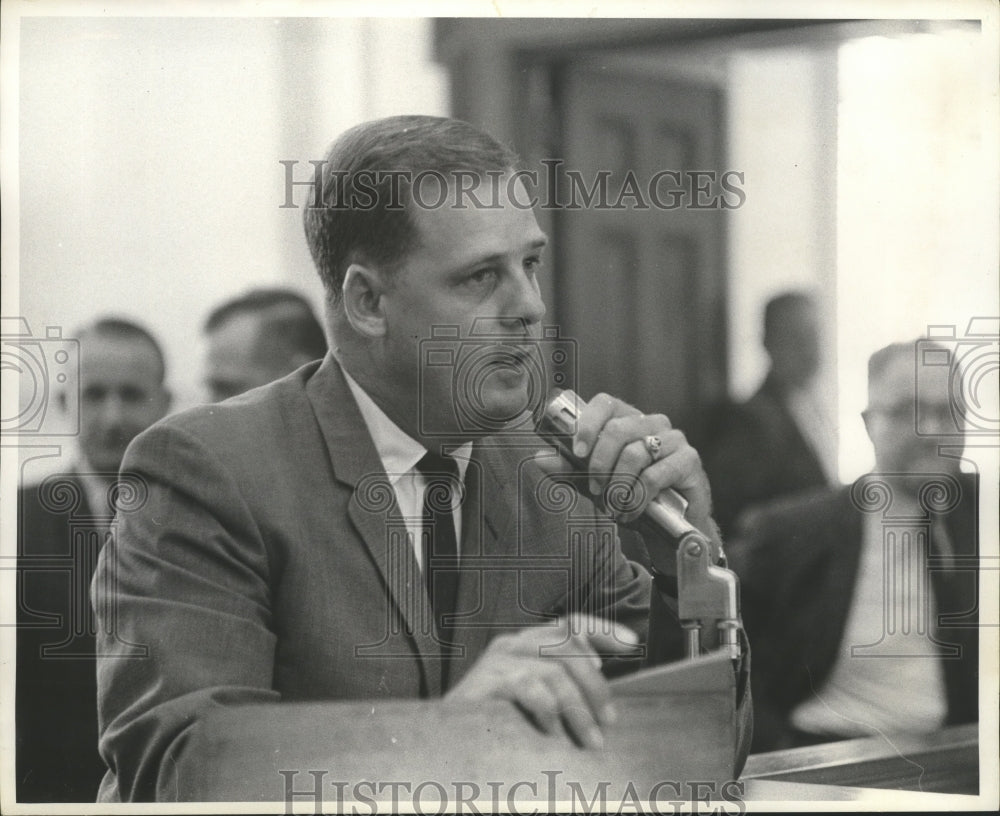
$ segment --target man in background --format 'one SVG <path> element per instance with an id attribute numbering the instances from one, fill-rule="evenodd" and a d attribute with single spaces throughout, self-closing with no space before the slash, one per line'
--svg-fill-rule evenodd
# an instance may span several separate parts
<path id="1" fill-rule="evenodd" d="M 124 451 L 133 438 L 167 413 L 171 398 L 164 385 L 165 365 L 161 347 L 147 330 L 128 320 L 102 317 L 80 331 L 80 413 L 79 458 L 71 471 L 46 478 L 40 485 L 24 486 L 19 492 L 16 725 L 16 773 L 19 802 L 94 802 L 104 767 L 97 750 L 95 625 L 88 592 L 95 561 L 115 511 L 116 484 Z M 57 397 L 65 411 L 66 394 Z"/>
<path id="2" fill-rule="evenodd" d="M 875 353 L 869 361 L 869 401 L 863 417 L 875 451 L 876 471 L 848 487 L 814 493 L 747 514 L 745 529 L 731 549 L 731 563 L 741 578 L 744 622 L 754 648 L 755 752 L 806 744 L 883 733 L 921 733 L 977 719 L 977 480 L 959 471 L 962 419 L 952 414 L 948 366 L 922 365 L 917 353 L 929 349 L 940 358 L 949 350 L 929 344 L 897 343 Z"/>
<path id="3" fill-rule="evenodd" d="M 303 296 L 289 289 L 270 288 L 252 290 L 215 308 L 206 320 L 205 331 L 208 346 L 205 381 L 210 401 L 218 402 L 280 378 L 310 361 L 323 357 L 328 349 L 324 332 L 309 303 Z"/>
<path id="4" fill-rule="evenodd" d="M 821 359 L 815 304 L 809 295 L 790 291 L 769 300 L 764 311 L 763 344 L 770 359 L 770 370 L 758 391 L 747 402 L 723 409 L 703 450 L 704 465 L 712 485 L 714 514 L 725 536 L 732 532 L 740 513 L 749 506 L 808 489 L 836 484 L 836 436 L 828 417 L 829 413 L 812 389 Z"/>

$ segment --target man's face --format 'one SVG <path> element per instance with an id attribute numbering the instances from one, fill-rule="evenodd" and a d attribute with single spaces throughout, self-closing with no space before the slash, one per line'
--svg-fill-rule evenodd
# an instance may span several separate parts
<path id="1" fill-rule="evenodd" d="M 270 382 L 288 372 L 275 371 L 260 352 L 260 316 L 250 313 L 239 313 L 234 315 L 207 336 L 207 346 L 205 384 L 211 402 L 218 402 Z"/>
<path id="2" fill-rule="evenodd" d="M 455 427 L 453 400 L 472 405 L 471 415 L 507 419 L 526 408 L 533 370 L 514 354 L 480 355 L 475 376 L 460 381 L 469 387 L 455 387 L 455 366 L 427 365 L 420 357 L 421 341 L 431 337 L 432 327 L 458 327 L 460 340 L 455 342 L 455 360 L 462 349 L 481 348 L 489 342 L 468 339 L 474 323 L 478 332 L 515 338 L 538 337 L 538 325 L 545 312 L 536 277 L 546 239 L 530 209 L 515 206 L 507 197 L 504 179 L 498 208 L 455 208 L 449 204 L 435 209 L 414 209 L 411 213 L 421 239 L 382 295 L 386 319 L 382 363 L 398 423 L 419 437 L 419 426 L 459 431 L 469 429 Z M 515 192 L 516 201 L 528 202 L 528 195 L 522 187 Z M 490 191 L 478 192 L 480 200 L 489 201 Z M 418 406 L 427 413 L 418 418 Z"/>
<path id="3" fill-rule="evenodd" d="M 929 367 L 921 373 L 919 394 L 916 387 L 914 358 L 901 355 L 894 358 L 869 386 L 869 406 L 865 414 L 866 426 L 874 447 L 877 469 L 884 473 L 921 473 L 950 472 L 958 469 L 958 459 L 938 455 L 938 447 L 947 441 L 953 444 L 953 437 L 944 435 L 954 431 L 949 394 L 949 369 Z M 920 416 L 922 430 L 940 427 L 942 436 L 917 435 L 915 416 Z"/>
<path id="4" fill-rule="evenodd" d="M 93 335 L 84 336 L 81 343 L 80 396 L 80 447 L 88 465 L 97 472 L 118 472 L 126 448 L 133 438 L 165 415 L 169 405 L 169 396 L 159 378 L 160 363 L 155 351 L 145 342 Z"/>

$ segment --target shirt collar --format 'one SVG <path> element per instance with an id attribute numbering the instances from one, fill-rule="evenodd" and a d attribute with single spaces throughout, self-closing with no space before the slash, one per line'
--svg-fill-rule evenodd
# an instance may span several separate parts
<path id="1" fill-rule="evenodd" d="M 114 479 L 103 479 L 96 476 L 93 470 L 88 464 L 85 457 L 81 455 L 79 459 L 72 468 L 82 486 L 87 499 L 90 515 L 102 517 L 112 515 L 116 512 L 111 501 L 111 489 L 114 484 Z"/>
<path id="2" fill-rule="evenodd" d="M 427 451 L 425 447 L 408 435 L 394 422 L 384 412 L 341 364 L 341 369 L 358 407 L 391 484 L 395 484 L 402 475 L 414 471 L 417 464 Z M 447 453 L 455 459 L 459 471 L 459 478 L 463 483 L 471 455 L 472 443 L 468 442 Z"/>

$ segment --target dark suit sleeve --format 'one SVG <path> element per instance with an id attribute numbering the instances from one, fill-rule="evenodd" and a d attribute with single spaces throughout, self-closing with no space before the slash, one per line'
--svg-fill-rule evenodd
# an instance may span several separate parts
<path id="1" fill-rule="evenodd" d="M 787 538 L 774 528 L 773 520 L 765 513 L 752 513 L 745 516 L 729 549 L 730 566 L 740 579 L 742 616 L 746 633 L 755 647 L 759 659 L 752 683 L 755 695 L 754 710 L 754 750 L 761 751 L 790 747 L 788 714 L 790 702 L 780 699 L 783 677 L 772 672 L 779 666 L 789 666 L 785 654 L 786 645 L 779 619 L 789 614 L 789 610 L 775 601 L 782 596 L 781 590 L 788 563 L 782 544 Z"/>
<path id="2" fill-rule="evenodd" d="M 599 553 L 590 585 L 587 611 L 630 627 L 644 643 L 648 635 L 648 611 L 651 577 L 643 566 L 626 558 L 617 542 L 615 546 Z"/>
<path id="3" fill-rule="evenodd" d="M 765 621 L 771 615 L 774 592 L 777 586 L 773 579 L 779 566 L 777 547 L 766 514 L 752 513 L 745 516 L 728 548 L 729 565 L 737 574 L 741 582 L 741 600 L 744 619 L 749 618 L 754 624 Z"/>
<path id="4" fill-rule="evenodd" d="M 277 700 L 279 696 L 272 688 L 276 639 L 269 613 L 269 562 L 262 538 L 233 478 L 196 437 L 169 425 L 155 427 L 134 441 L 123 464 L 123 472 L 132 474 L 140 485 L 132 511 L 120 510 L 115 535 L 102 552 L 92 588 L 99 625 L 99 645 L 105 654 L 117 655 L 99 661 L 98 692 L 101 752 L 117 782 L 118 795 L 125 801 L 154 799 L 184 745 L 187 733 L 205 713 L 217 706 Z"/>

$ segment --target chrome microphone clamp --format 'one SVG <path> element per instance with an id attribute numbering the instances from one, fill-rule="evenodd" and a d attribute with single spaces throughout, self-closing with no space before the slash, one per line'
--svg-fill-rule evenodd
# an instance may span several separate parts
<path id="1" fill-rule="evenodd" d="M 665 576 L 676 575 L 678 616 L 687 634 L 686 651 L 688 657 L 696 657 L 704 650 L 724 649 L 734 661 L 741 657 L 739 594 L 738 578 L 725 564 L 725 557 L 720 548 L 685 518 L 687 501 L 673 489 L 667 488 L 651 501 L 637 520 L 622 525 L 638 531 L 646 543 L 654 571 Z M 574 392 L 565 389 L 551 397 L 545 405 L 538 426 L 538 434 L 556 446 L 564 457 L 579 471 L 586 472 L 588 463 L 571 452 L 580 400 Z"/>

